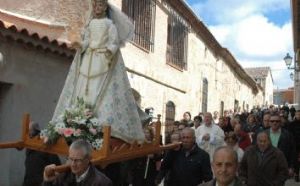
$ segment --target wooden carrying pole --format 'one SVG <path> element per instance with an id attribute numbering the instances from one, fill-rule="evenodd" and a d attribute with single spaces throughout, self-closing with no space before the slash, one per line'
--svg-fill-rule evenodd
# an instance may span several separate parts
<path id="1" fill-rule="evenodd" d="M 181 144 L 179 143 L 169 144 L 164 146 L 160 145 L 160 128 L 161 130 L 160 115 L 158 121 L 154 123 L 155 127 L 155 135 L 154 140 L 150 143 L 139 144 L 135 143 L 131 144 L 126 143 L 120 140 L 111 138 L 111 130 L 110 126 L 105 126 L 103 129 L 103 142 L 101 150 L 93 150 L 92 155 L 92 163 L 103 168 L 112 163 L 119 162 L 127 160 L 145 156 L 165 150 L 177 148 Z M 24 114 L 23 118 L 22 137 L 22 141 L 13 142 L 5 143 L 0 143 L 0 149 L 9 148 L 26 148 L 49 153 L 63 155 L 67 156 L 68 154 L 69 147 L 66 143 L 63 137 L 60 137 L 56 144 L 50 145 L 46 145 L 43 141 L 39 136 L 32 138 L 29 137 L 29 128 L 30 118 L 29 114 Z M 69 165 L 65 164 L 66 165 L 56 166 L 55 171 L 58 172 L 64 172 L 70 169 Z"/>

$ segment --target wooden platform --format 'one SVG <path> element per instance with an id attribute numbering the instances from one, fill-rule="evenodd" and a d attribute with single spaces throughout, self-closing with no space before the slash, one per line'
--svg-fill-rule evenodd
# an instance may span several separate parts
<path id="1" fill-rule="evenodd" d="M 121 140 L 111 138 L 111 129 L 108 125 L 103 128 L 103 142 L 101 150 L 93 150 L 92 155 L 92 163 L 96 165 L 100 166 L 104 168 L 109 164 L 116 162 L 119 162 L 140 157 L 146 156 L 146 155 L 159 152 L 163 150 L 172 149 L 178 147 L 180 143 L 165 145 L 164 146 L 160 145 L 160 137 L 161 125 L 160 118 L 157 119 L 159 120 L 153 123 L 156 132 L 154 139 L 151 143 L 137 144 L 138 143 L 130 144 L 126 143 Z M 24 114 L 22 124 L 22 139 L 16 142 L 0 143 L 0 149 L 9 148 L 26 148 L 44 152 L 67 156 L 69 147 L 62 136 L 55 145 L 46 145 L 40 137 L 30 138 L 29 133 L 30 114 Z M 60 166 L 57 166 L 57 171 L 60 172 L 70 169 L 68 165 L 64 165 Z"/>

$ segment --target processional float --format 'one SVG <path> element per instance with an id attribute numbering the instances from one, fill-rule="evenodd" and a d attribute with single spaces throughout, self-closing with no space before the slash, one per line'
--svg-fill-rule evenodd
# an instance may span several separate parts
<path id="1" fill-rule="evenodd" d="M 155 128 L 155 135 L 153 141 L 148 143 L 146 141 L 142 144 L 135 143 L 131 144 L 125 142 L 119 139 L 113 138 L 111 136 L 111 130 L 110 126 L 103 126 L 103 143 L 101 149 L 97 150 L 93 150 L 92 154 L 92 158 L 91 162 L 95 165 L 99 166 L 103 168 L 112 163 L 119 162 L 145 156 L 149 154 L 157 153 L 164 150 L 172 149 L 178 147 L 181 143 L 175 143 L 164 145 L 160 145 L 161 138 L 160 135 L 161 128 L 160 115 L 159 115 L 156 121 L 152 123 Z M 67 156 L 68 154 L 69 146 L 62 135 L 55 144 L 48 145 L 44 143 L 43 139 L 38 136 L 31 138 L 29 137 L 29 133 L 30 115 L 26 113 L 23 117 L 22 124 L 22 136 L 20 141 L 0 143 L 0 149 L 11 148 L 15 148 L 20 149 L 25 148 L 54 154 Z M 56 166 L 55 171 L 59 172 L 63 172 L 69 170 L 69 165 L 65 164 L 64 165 Z"/>

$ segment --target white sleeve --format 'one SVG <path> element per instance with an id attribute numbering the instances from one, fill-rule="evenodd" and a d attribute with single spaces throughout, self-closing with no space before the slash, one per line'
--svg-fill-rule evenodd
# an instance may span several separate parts
<path id="1" fill-rule="evenodd" d="M 111 54 L 115 54 L 119 47 L 119 42 L 117 30 L 114 24 L 111 22 L 109 25 L 109 32 L 108 30 L 109 35 L 108 42 L 107 41 L 106 48 L 108 49 L 113 53 Z"/>
<path id="2" fill-rule="evenodd" d="M 199 127 L 198 127 L 195 132 L 196 140 L 196 142 L 199 147 L 204 144 L 204 141 L 202 140 L 203 136 L 203 133 L 202 135 Z"/>
<path id="3" fill-rule="evenodd" d="M 87 26 L 84 30 L 84 32 L 82 34 L 83 41 L 82 42 L 82 52 L 83 52 L 88 48 L 90 41 L 90 30 Z"/>
<path id="4" fill-rule="evenodd" d="M 218 126 L 215 126 L 217 131 L 216 130 L 216 135 L 214 136 L 215 138 L 215 144 L 219 144 L 221 146 L 223 143 L 224 145 L 224 139 L 225 135 L 223 130 Z"/>

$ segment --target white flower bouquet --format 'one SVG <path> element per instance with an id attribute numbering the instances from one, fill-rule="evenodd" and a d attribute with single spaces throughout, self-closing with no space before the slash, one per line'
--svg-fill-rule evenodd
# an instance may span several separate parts
<path id="1" fill-rule="evenodd" d="M 57 121 L 53 121 L 48 124 L 47 128 L 41 131 L 41 138 L 44 139 L 44 143 L 49 144 L 55 144 L 59 137 L 64 137 L 67 143 L 70 144 L 77 139 L 82 139 L 87 140 L 91 144 L 94 149 L 99 150 L 102 145 L 102 139 L 103 135 L 102 130 L 99 121 L 95 116 L 90 105 L 86 104 L 82 98 L 77 98 L 76 102 L 73 107 L 65 109 L 65 113 L 61 115 Z"/>

